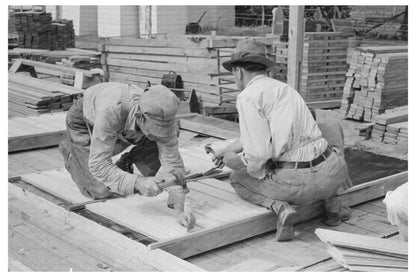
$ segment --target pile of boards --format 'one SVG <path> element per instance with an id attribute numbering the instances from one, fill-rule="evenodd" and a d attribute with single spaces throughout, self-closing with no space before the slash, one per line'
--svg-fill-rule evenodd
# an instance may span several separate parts
<path id="1" fill-rule="evenodd" d="M 8 60 L 11 65 L 16 59 L 20 58 L 54 64 L 64 64 L 73 67 L 82 69 L 101 68 L 100 53 L 96 51 L 74 48 L 68 48 L 64 50 L 51 50 L 37 49 L 19 48 L 15 48 L 8 51 Z"/>
<path id="2" fill-rule="evenodd" d="M 35 78 L 18 73 L 16 74 L 8 74 L 8 101 L 9 117 L 28 115 L 34 115 L 49 112 L 67 110 L 72 106 L 74 98 L 81 94 L 83 90 L 72 87 L 62 84 Z"/>
<path id="3" fill-rule="evenodd" d="M 304 44 L 301 70 L 302 74 L 299 92 L 306 101 L 321 101 L 338 99 L 342 99 L 343 90 L 347 68 L 348 40 L 347 34 L 336 32 L 305 32 L 304 37 Z M 287 82 L 287 71 L 288 43 L 276 40 L 273 42 L 273 48 L 275 59 L 275 65 L 271 73 L 272 77 L 283 82 Z"/>
<path id="4" fill-rule="evenodd" d="M 385 111 L 387 112 L 376 117 L 371 136 L 376 140 L 391 144 L 397 144 L 402 145 L 407 147 L 408 141 L 408 111 L 407 106 Z"/>
<path id="5" fill-rule="evenodd" d="M 352 271 L 376 272 L 387 271 L 408 271 L 408 243 L 397 240 L 384 239 L 380 238 L 362 235 L 354 234 L 323 229 L 316 229 L 315 234 L 327 245 L 327 251 L 332 257 L 337 262 L 344 267 Z"/>
<path id="6" fill-rule="evenodd" d="M 59 20 L 53 20 L 52 25 L 52 49 L 59 49 L 74 48 L 75 46 L 75 34 L 72 20 L 61 19 Z"/>
<path id="7" fill-rule="evenodd" d="M 347 74 L 347 79 L 345 83 L 343 97 L 340 112 L 348 118 L 370 122 L 378 115 L 389 109 L 407 105 L 408 97 L 408 59 L 407 46 L 375 46 L 371 47 L 359 47 L 353 52 Z"/>
<path id="8" fill-rule="evenodd" d="M 75 47 L 75 38 L 73 24 L 71 20 L 64 20 L 52 21 L 51 13 L 30 11 L 26 12 L 15 12 L 14 16 L 16 31 L 18 35 L 18 47 L 23 48 L 46 49 L 64 49 L 67 47 Z"/>
<path id="9" fill-rule="evenodd" d="M 223 62 L 230 59 L 230 56 L 238 41 L 246 37 L 195 36 L 164 37 L 148 39 L 142 38 L 132 39 L 128 38 L 116 39 L 108 39 L 100 44 L 99 49 L 102 53 L 102 62 L 103 68 L 107 73 L 108 81 L 117 81 L 127 83 L 135 83 L 139 85 L 161 84 L 162 77 L 172 71 L 181 76 L 184 91 L 188 93 L 195 89 L 198 96 L 204 106 L 220 105 L 235 102 L 237 90 L 231 74 L 222 67 Z M 252 37 L 252 39 L 263 42 L 270 46 L 273 40 L 263 37 Z"/>
<path id="10" fill-rule="evenodd" d="M 17 12 L 14 14 L 16 31 L 18 34 L 18 47 L 27 48 L 50 49 L 51 45 L 51 37 L 52 21 L 52 17 L 50 13 L 40 12 L 31 12 Z"/>

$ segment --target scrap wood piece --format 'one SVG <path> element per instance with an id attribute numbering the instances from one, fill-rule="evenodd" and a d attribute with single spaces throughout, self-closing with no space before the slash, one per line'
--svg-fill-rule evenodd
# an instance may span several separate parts
<path id="1" fill-rule="evenodd" d="M 200 133 L 219 138 L 226 139 L 238 138 L 240 136 L 238 123 L 233 122 L 219 118 L 203 116 L 204 115 L 200 115 L 190 118 L 186 118 L 180 119 L 180 128 L 183 129 L 195 132 Z"/>
<path id="2" fill-rule="evenodd" d="M 24 218 L 37 226 L 46 230 L 50 233 L 79 248 L 92 256 L 98 256 L 107 259 L 109 264 L 115 265 L 121 268 L 126 268 L 136 271 L 143 270 L 143 266 L 147 264 L 161 271 L 204 271 L 203 269 L 159 249 L 153 250 L 149 250 L 146 246 L 139 242 L 132 240 L 127 237 L 75 213 L 70 212 L 59 206 L 29 191 L 23 189 L 13 184 L 9 183 L 9 204 L 21 210 Z"/>
<path id="3" fill-rule="evenodd" d="M 46 147 L 58 145 L 59 142 L 65 137 L 66 131 L 65 123 L 66 113 L 58 112 L 59 113 L 45 114 L 34 116 L 30 116 L 21 118 L 15 117 L 8 120 L 8 153 L 12 152 Z"/>
<path id="4" fill-rule="evenodd" d="M 399 241 L 393 240 L 384 239 L 375 237 L 349 233 L 330 230 L 318 228 L 315 233 L 323 242 L 328 243 L 334 246 L 337 246 L 379 254 L 397 257 L 407 259 L 408 255 L 408 243 Z"/>

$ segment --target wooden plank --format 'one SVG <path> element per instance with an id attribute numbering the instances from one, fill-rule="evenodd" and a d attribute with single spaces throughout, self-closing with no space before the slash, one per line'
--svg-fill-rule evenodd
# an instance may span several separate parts
<path id="1" fill-rule="evenodd" d="M 183 129 L 208 135 L 219 138 L 226 139 L 238 138 L 240 136 L 239 131 L 239 127 L 238 123 L 236 123 L 222 119 L 217 118 L 199 115 L 193 118 L 181 119 L 180 122 L 180 128 Z"/>
<path id="2" fill-rule="evenodd" d="M 300 67 L 301 69 L 302 55 L 303 51 L 304 25 L 304 6 L 289 6 L 289 29 L 288 62 L 288 66 L 287 83 L 292 87 L 297 90 L 299 89 L 299 86 L 301 74 Z"/>
<path id="3" fill-rule="evenodd" d="M 170 271 L 202 271 L 204 270 L 159 249 L 150 250 L 144 245 L 128 238 L 79 215 L 68 211 L 28 191 L 23 190 L 13 184 L 9 184 L 9 204 L 13 205 L 27 215 L 26 220 L 37 226 L 57 235 L 64 240 L 92 255 L 102 257 L 104 253 L 111 260 L 111 264 L 117 264 L 121 267 L 130 268 L 136 271 L 143 270 L 145 263 L 159 270 Z"/>
<path id="4" fill-rule="evenodd" d="M 213 58 L 217 56 L 216 51 L 209 51 L 208 49 L 200 48 L 179 48 L 157 47 L 133 46 L 126 46 L 118 45 L 106 44 L 103 52 L 116 53 L 128 53 L 141 54 L 148 55 L 149 59 L 151 59 L 153 55 L 181 56 L 196 57 L 200 57 Z"/>
<path id="5" fill-rule="evenodd" d="M 89 71 L 72 67 L 69 67 L 63 66 L 47 63 L 24 59 L 18 59 L 13 63 L 16 63 L 16 67 L 20 64 L 20 65 L 24 64 L 22 65 L 32 66 L 39 72 L 60 76 L 60 74 L 65 73 L 75 75 L 76 72 L 81 72 L 86 76 L 91 78 L 93 74 Z M 14 68 L 13 66 L 9 72 L 14 73 L 16 73 L 15 69 L 14 71 L 15 66 Z"/>
<path id="6" fill-rule="evenodd" d="M 9 132 L 8 139 L 8 152 L 10 152 L 47 147 L 57 145 L 61 140 L 65 138 L 66 131 L 65 122 L 66 113 L 54 113 L 52 114 L 47 114 L 29 117 L 9 119 L 8 123 L 9 131 L 12 130 L 12 133 Z"/>

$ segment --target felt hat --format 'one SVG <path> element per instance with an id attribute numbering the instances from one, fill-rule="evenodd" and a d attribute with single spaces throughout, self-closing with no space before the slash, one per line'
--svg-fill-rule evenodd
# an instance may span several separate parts
<path id="1" fill-rule="evenodd" d="M 163 85 L 155 85 L 144 91 L 138 101 L 139 110 L 141 115 L 145 117 L 146 121 L 146 125 L 148 128 L 150 133 L 156 136 L 165 138 L 168 137 L 176 136 L 177 133 L 175 121 L 175 117 L 179 108 L 179 100 L 173 92 Z"/>
<path id="2" fill-rule="evenodd" d="M 231 60 L 224 62 L 223 66 L 226 70 L 231 71 L 232 69 L 232 64 L 236 62 L 251 62 L 265 65 L 267 69 L 271 67 L 275 64 L 271 60 L 266 57 L 266 44 L 253 40 L 240 40 L 237 44 L 235 50 L 231 56 Z"/>

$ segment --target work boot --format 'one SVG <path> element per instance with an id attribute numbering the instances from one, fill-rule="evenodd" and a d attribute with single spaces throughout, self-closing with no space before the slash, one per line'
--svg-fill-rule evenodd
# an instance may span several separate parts
<path id="1" fill-rule="evenodd" d="M 351 217 L 351 209 L 342 205 L 340 198 L 335 196 L 332 196 L 324 200 L 325 205 L 326 213 L 325 225 L 326 224 L 329 226 L 336 226 L 340 225 L 343 221 L 349 220 Z"/>
<path id="2" fill-rule="evenodd" d="M 272 204 L 272 209 L 276 212 L 278 219 L 277 217 L 276 234 L 276 240 L 280 242 L 285 241 L 293 240 L 294 236 L 294 230 L 293 226 L 296 215 L 296 210 L 290 205 L 286 202 L 282 202 L 282 204 L 277 208 L 273 205 Z"/>
<path id="3" fill-rule="evenodd" d="M 325 221 L 325 224 L 329 226 L 337 226 L 341 224 L 341 223 L 350 219 L 351 217 L 352 212 L 350 208 L 348 207 L 341 207 L 341 211 L 339 213 L 329 212 L 327 213 Z"/>

